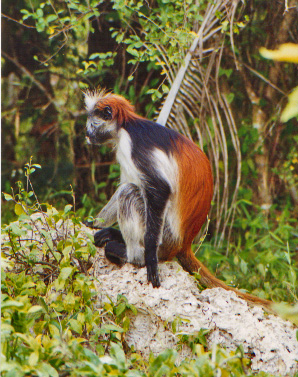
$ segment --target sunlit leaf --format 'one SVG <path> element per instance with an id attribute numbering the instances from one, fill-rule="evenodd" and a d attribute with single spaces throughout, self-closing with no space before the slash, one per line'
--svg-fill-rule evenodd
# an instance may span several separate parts
<path id="1" fill-rule="evenodd" d="M 110 324 L 112 325 L 106 324 L 108 325 L 103 325 L 100 330 L 99 333 L 104 334 L 109 334 L 111 332 L 118 332 L 123 333 L 124 331 L 121 327 L 114 325 Z"/>
<path id="2" fill-rule="evenodd" d="M 261 55 L 265 58 L 274 60 L 287 62 L 298 63 L 298 44 L 288 43 L 278 46 L 280 47 L 276 50 L 269 50 L 263 47 L 259 50 Z"/>
<path id="3" fill-rule="evenodd" d="M 66 280 L 70 275 L 73 272 L 74 268 L 75 267 L 64 267 L 63 269 L 62 267 L 59 277 L 59 279 Z"/>
<path id="4" fill-rule="evenodd" d="M 298 116 L 298 87 L 296 87 L 288 97 L 288 102 L 285 108 L 282 113 L 281 117 L 281 121 L 284 122 L 286 122 L 292 118 Z"/>
<path id="5" fill-rule="evenodd" d="M 20 228 L 16 223 L 11 223 L 13 224 L 10 224 L 11 231 L 17 236 L 24 236 L 22 235 L 26 234 L 26 230 Z"/>
<path id="6" fill-rule="evenodd" d="M 36 365 L 39 359 L 39 352 L 36 350 L 30 354 L 28 361 L 29 365 L 33 367 L 34 366 Z"/>
<path id="7" fill-rule="evenodd" d="M 2 302 L 1 307 L 2 310 L 10 308 L 23 307 L 24 305 L 25 304 L 19 301 L 13 300 L 7 300 L 9 301 Z"/>
<path id="8" fill-rule="evenodd" d="M 80 334 L 81 334 L 82 330 L 82 325 L 78 320 L 74 319 L 70 319 L 69 324 L 70 324 L 70 328 L 74 331 Z"/>
<path id="9" fill-rule="evenodd" d="M 4 193 L 3 193 L 5 200 L 9 201 L 12 200 L 13 200 L 13 198 L 10 194 Z"/>
<path id="10" fill-rule="evenodd" d="M 66 205 L 64 209 L 64 213 L 66 214 L 71 211 L 71 210 L 73 206 L 69 204 L 67 205 Z"/>
<path id="11" fill-rule="evenodd" d="M 35 313 L 44 309 L 41 307 L 43 306 L 35 305 L 29 308 L 31 309 L 28 310 L 28 314 Z"/>
<path id="12" fill-rule="evenodd" d="M 17 203 L 16 202 L 15 207 L 14 211 L 15 209 L 15 213 L 18 217 L 19 216 L 23 214 L 25 214 L 25 213 L 21 204 Z"/>
<path id="13" fill-rule="evenodd" d="M 112 357 L 113 355 L 116 360 L 117 360 L 117 364 L 122 368 L 124 369 L 125 367 L 126 360 L 125 355 L 123 350 L 118 344 L 114 343 L 113 342 L 111 346 L 111 350 L 110 352 Z"/>

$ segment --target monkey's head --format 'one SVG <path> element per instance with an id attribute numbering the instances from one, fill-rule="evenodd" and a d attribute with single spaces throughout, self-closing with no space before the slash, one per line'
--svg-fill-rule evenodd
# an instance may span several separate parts
<path id="1" fill-rule="evenodd" d="M 91 144 L 102 144 L 108 142 L 117 142 L 118 133 L 121 127 L 125 126 L 125 124 L 133 119 L 139 118 L 138 114 L 135 114 L 133 106 L 123 97 L 111 93 L 107 93 L 103 90 L 98 90 L 92 91 L 88 90 L 84 92 L 86 110 L 88 114 L 87 123 L 87 133 L 86 131 L 87 141 Z"/>

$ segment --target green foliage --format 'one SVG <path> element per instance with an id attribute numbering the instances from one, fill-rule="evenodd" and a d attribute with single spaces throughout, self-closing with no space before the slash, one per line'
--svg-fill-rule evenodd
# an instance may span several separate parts
<path id="1" fill-rule="evenodd" d="M 276 301 L 297 302 L 298 298 L 297 282 L 298 268 L 296 257 L 296 251 L 298 246 L 297 231 L 297 219 L 290 217 L 290 211 L 286 208 L 276 216 L 277 211 L 272 207 L 269 215 L 246 199 L 241 199 L 236 204 L 237 208 L 233 233 L 229 245 L 223 244 L 221 249 L 215 251 L 212 243 L 204 242 L 196 256 L 212 269 L 217 271 L 217 275 L 229 284 L 246 290 L 261 297 Z M 246 190 L 242 194 L 247 195 Z"/>
<path id="2" fill-rule="evenodd" d="M 119 363 L 119 354 L 123 360 L 123 351 L 115 342 L 121 343 L 121 337 L 129 328 L 128 312 L 136 313 L 136 309 L 120 296 L 116 304 L 106 303 L 105 314 L 95 308 L 96 298 L 95 284 L 87 271 L 90 266 L 90 258 L 96 253 L 92 237 L 88 238 L 79 231 L 80 220 L 72 210 L 72 206 L 67 204 L 61 212 L 48 204 L 40 204 L 34 192 L 30 177 L 40 165 L 29 162 L 25 168 L 25 174 L 27 181 L 27 190 L 19 181 L 17 193 L 4 194 L 5 199 L 14 202 L 18 221 L 4 226 L 2 252 L 5 268 L 1 275 L 2 281 L 2 350 L 5 360 L 1 364 L 3 376 L 23 376 L 27 375 L 56 376 L 63 372 L 74 376 L 84 372 L 91 376 L 94 371 L 105 370 L 104 364 L 111 365 L 112 370 L 116 366 L 120 371 L 125 367 L 124 363 Z M 106 349 L 110 349 L 110 359 L 104 363 L 100 358 L 104 354 Z M 44 212 L 41 207 L 47 208 Z"/>
<path id="3" fill-rule="evenodd" d="M 123 337 L 129 329 L 130 319 L 138 310 L 123 296 L 119 295 L 115 303 L 109 299 L 100 306 L 97 300 L 95 281 L 89 275 L 90 259 L 95 253 L 93 239 L 80 232 L 80 219 L 73 210 L 73 206 L 67 205 L 59 211 L 48 203 L 39 204 L 30 177 L 41 166 L 30 162 L 25 165 L 26 190 L 20 181 L 15 192 L 4 194 L 5 199 L 13 203 L 18 220 L 3 226 L 2 265 L 1 281 L 2 291 L 1 316 L 1 340 L 2 348 L 1 373 L 2 377 L 45 376 L 53 377 L 64 376 L 126 376 L 130 377 L 159 376 L 214 376 L 215 374 L 240 376 L 247 375 L 249 360 L 245 359 L 241 346 L 233 353 L 217 347 L 208 351 L 206 337 L 208 330 L 202 329 L 195 335 L 176 334 L 181 338 L 178 348 L 183 344 L 189 346 L 194 354 L 191 360 L 186 359 L 177 365 L 177 350 L 169 349 L 156 356 L 151 355 L 148 361 L 127 347 Z M 175 333 L 179 321 L 174 321 L 172 326 Z M 263 373 L 258 375 L 267 376 Z"/>

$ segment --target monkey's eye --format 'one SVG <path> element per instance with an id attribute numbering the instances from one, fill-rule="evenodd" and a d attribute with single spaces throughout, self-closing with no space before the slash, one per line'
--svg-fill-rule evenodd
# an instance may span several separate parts
<path id="1" fill-rule="evenodd" d="M 100 109 L 96 108 L 93 113 L 95 116 L 104 120 L 111 120 L 112 118 L 112 110 L 110 106 L 107 106 L 102 109 Z"/>

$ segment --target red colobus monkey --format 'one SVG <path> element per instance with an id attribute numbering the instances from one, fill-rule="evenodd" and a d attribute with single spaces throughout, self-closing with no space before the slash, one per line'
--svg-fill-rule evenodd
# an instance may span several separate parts
<path id="1" fill-rule="evenodd" d="M 226 285 L 211 274 L 209 270 L 196 258 L 191 249 L 192 242 L 204 223 L 210 208 L 213 191 L 213 180 L 210 164 L 206 156 L 192 141 L 175 131 L 143 118 L 136 114 L 132 105 L 123 97 L 102 91 L 88 91 L 84 92 L 86 108 L 88 113 L 87 126 L 87 141 L 92 144 L 114 143 L 117 159 L 121 167 L 120 186 L 108 203 L 96 217 L 103 219 L 103 223 L 95 221 L 94 227 L 103 228 L 95 234 L 95 246 L 105 247 L 105 255 L 111 261 L 120 265 L 128 262 L 138 266 L 146 266 L 148 280 L 155 287 L 159 287 L 158 261 L 172 260 L 175 256 L 188 272 L 199 272 L 201 277 L 200 282 L 207 287 L 219 287 L 234 291 L 241 297 L 248 301 L 270 307 L 270 302 L 239 291 Z M 116 221 L 119 225 L 120 231 L 111 227 Z"/>

